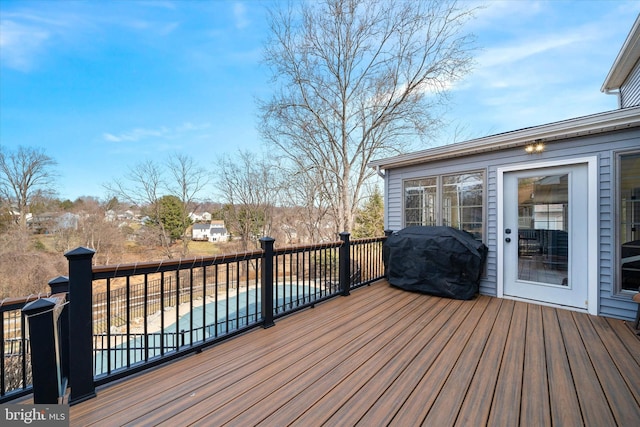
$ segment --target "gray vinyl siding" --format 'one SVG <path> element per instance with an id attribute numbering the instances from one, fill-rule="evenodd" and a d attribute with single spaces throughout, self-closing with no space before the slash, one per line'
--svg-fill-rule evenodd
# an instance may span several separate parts
<path id="1" fill-rule="evenodd" d="M 624 108 L 640 105 L 640 63 L 636 63 L 632 71 L 620 88 L 620 97 L 621 107 Z"/>
<path id="2" fill-rule="evenodd" d="M 546 161 L 584 157 L 596 156 L 598 160 L 598 199 L 599 203 L 598 224 L 599 266 L 598 270 L 599 288 L 599 303 L 598 313 L 605 316 L 628 319 L 634 319 L 638 305 L 630 301 L 630 294 L 616 292 L 615 280 L 617 275 L 615 266 L 616 246 L 616 224 L 615 157 L 618 150 L 640 149 L 640 130 L 632 129 L 570 139 L 549 143 L 542 154 L 527 155 L 522 148 L 504 150 L 392 169 L 386 171 L 386 187 L 388 191 L 386 224 L 388 229 L 397 230 L 403 228 L 403 180 L 430 176 L 480 170 L 485 170 L 485 198 L 484 211 L 485 221 L 484 242 L 489 249 L 485 276 L 480 283 L 480 293 L 493 296 L 497 295 L 497 205 L 498 201 L 497 186 L 497 168 L 540 161 Z"/>
<path id="3" fill-rule="evenodd" d="M 612 312 L 611 308 L 614 308 L 616 304 L 610 304 L 609 301 L 615 292 L 614 279 L 614 266 L 615 247 L 614 212 L 615 201 L 613 197 L 612 184 L 612 150 L 600 153 L 598 166 L 599 174 L 598 182 L 599 188 L 598 192 L 599 202 L 599 216 L 598 220 L 599 230 L 599 298 L 600 302 L 599 313 L 604 315 L 611 316 Z"/>
<path id="4" fill-rule="evenodd" d="M 497 256 L 497 183 L 497 173 L 496 168 L 489 168 L 486 173 L 485 200 L 485 244 L 489 249 L 487 256 L 485 277 L 481 280 L 480 287 L 480 292 L 486 295 L 497 296 Z"/>

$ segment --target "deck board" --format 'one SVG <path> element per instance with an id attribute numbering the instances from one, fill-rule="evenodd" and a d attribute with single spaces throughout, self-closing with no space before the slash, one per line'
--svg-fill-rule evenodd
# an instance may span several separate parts
<path id="1" fill-rule="evenodd" d="M 442 387 L 435 397 L 433 404 L 429 405 L 428 412 L 422 423 L 426 425 L 437 426 L 454 426 L 458 413 L 447 410 L 452 407 L 461 407 L 466 396 L 470 384 L 476 371 L 490 333 L 500 309 L 500 299 L 491 299 L 486 309 L 476 325 L 468 325 L 470 336 L 458 359 Z"/>
<path id="2" fill-rule="evenodd" d="M 278 320 L 273 328 L 256 329 L 195 354 L 98 389 L 96 398 L 71 406 L 70 414 L 72 426 L 163 425 L 296 426 L 394 425 L 502 425 L 506 426 L 543 425 L 629 425 L 640 416 L 640 340 L 623 321 L 484 296 L 466 302 L 402 291 L 380 282 Z"/>
<path id="3" fill-rule="evenodd" d="M 475 331 L 478 324 L 490 300 L 489 298 L 483 298 L 478 304 L 478 310 L 471 311 L 444 347 L 439 351 L 438 358 L 430 365 L 429 369 L 404 403 L 392 421 L 392 425 L 401 426 L 420 425 L 427 415 L 432 406 L 442 391 L 444 385 L 452 371 L 456 366 Z"/>
<path id="4" fill-rule="evenodd" d="M 498 374 L 504 351 L 514 307 L 514 302 L 509 300 L 497 300 L 501 302 L 500 309 L 491 331 L 487 331 L 489 336 L 483 353 L 480 357 L 480 361 L 474 373 L 473 379 L 462 403 L 455 425 L 461 427 L 472 425 L 486 425 L 488 421 L 493 395 L 490 391 L 495 390 Z"/>
<path id="5" fill-rule="evenodd" d="M 497 373 L 498 377 L 494 392 L 487 426 L 519 426 L 522 389 L 522 380 L 523 376 L 526 329 L 527 305 L 516 302 L 511 320 L 507 326 L 509 330 L 503 353 L 500 367 Z M 490 389 L 484 392 L 489 393 Z"/>
<path id="6" fill-rule="evenodd" d="M 640 424 L 640 407 L 631 408 L 623 404 L 624 402 L 635 399 L 625 382 L 617 367 L 613 361 L 607 349 L 601 341 L 594 328 L 591 321 L 582 321 L 576 320 L 576 325 L 583 341 L 590 344 L 585 347 L 608 402 L 610 410 L 618 425 L 629 425 Z"/>
<path id="7" fill-rule="evenodd" d="M 560 426 L 577 427 L 584 424 L 568 359 L 564 341 L 562 337 L 560 326 L 555 310 L 548 307 L 542 307 L 543 322 L 544 326 L 547 370 L 547 376 L 549 383 L 550 407 L 552 424 Z"/>
<path id="8" fill-rule="evenodd" d="M 340 379 L 346 374 L 345 369 L 339 370 L 345 360 L 349 362 L 366 360 L 371 356 L 373 349 L 379 347 L 381 343 L 367 346 L 371 340 L 380 340 L 389 335 L 400 333 L 404 322 L 420 314 L 415 312 L 421 302 L 416 298 L 404 298 L 395 305 L 385 309 L 392 311 L 387 322 L 368 323 L 379 313 L 374 311 L 369 319 L 363 318 L 364 322 L 354 328 L 349 325 L 341 325 L 331 330 L 331 334 L 325 334 L 326 340 L 315 342 L 304 349 L 309 353 L 303 356 L 292 353 L 283 354 L 277 359 L 284 360 L 281 372 L 276 372 L 263 383 L 245 393 L 240 393 L 248 388 L 243 384 L 237 383 L 226 392 L 227 403 L 224 410 L 208 415 L 208 404 L 172 418 L 167 425 L 186 425 L 193 420 L 193 415 L 197 414 L 208 423 L 215 425 L 222 425 L 233 420 L 235 425 L 254 425 L 269 418 L 290 419 L 299 414 L 313 401 L 311 396 L 308 403 L 296 404 L 300 396 L 309 395 L 308 390 L 323 390 L 329 382 L 334 383 L 335 371 L 340 370 Z M 330 354 L 323 350 L 329 343 L 336 346 L 337 350 Z M 351 328 L 351 334 L 344 334 L 346 327 Z M 248 382 L 254 381 L 249 377 Z"/>
<path id="9" fill-rule="evenodd" d="M 584 421 L 595 425 L 605 426 L 616 425 L 615 420 L 612 415 L 605 395 L 587 351 L 587 346 L 592 344 L 583 341 L 571 312 L 559 310 L 557 313 L 563 336 L 566 342 L 566 348 L 578 399 L 580 403 Z M 579 320 L 588 321 L 585 317 Z"/>
<path id="10" fill-rule="evenodd" d="M 523 390 L 527 390 L 527 398 L 522 399 L 521 406 L 520 424 L 532 426 L 551 426 L 548 380 L 541 306 L 529 305 L 527 313 L 527 324 L 525 340 L 525 353 L 523 379 Z"/>

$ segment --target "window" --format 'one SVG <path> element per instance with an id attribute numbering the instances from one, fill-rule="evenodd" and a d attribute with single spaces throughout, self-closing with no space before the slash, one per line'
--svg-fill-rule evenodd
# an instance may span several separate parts
<path id="1" fill-rule="evenodd" d="M 619 217 L 620 271 L 620 288 L 624 290 L 637 291 L 640 287 L 640 153 L 623 154 L 618 158 L 619 174 L 619 188 L 618 207 Z"/>
<path id="2" fill-rule="evenodd" d="M 427 178 L 414 181 L 406 181 L 404 185 L 405 191 L 405 226 L 416 225 L 431 226 L 436 225 L 435 206 L 436 188 L 436 178 Z"/>
<path id="3" fill-rule="evenodd" d="M 478 240 L 482 240 L 484 223 L 483 218 L 483 202 L 484 172 L 473 172 L 464 174 L 444 175 L 404 181 L 404 226 L 422 225 L 424 226 L 441 225 L 449 226 L 470 232 Z"/>

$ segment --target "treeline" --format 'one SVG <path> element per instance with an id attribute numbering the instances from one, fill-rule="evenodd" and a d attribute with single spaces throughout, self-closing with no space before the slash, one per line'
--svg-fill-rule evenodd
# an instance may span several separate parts
<path id="1" fill-rule="evenodd" d="M 82 245 L 97 250 L 93 261 L 98 265 L 212 254 L 214 250 L 230 252 L 259 248 L 259 237 L 273 236 L 279 246 L 335 240 L 338 230 L 327 209 L 316 198 L 309 198 L 307 204 L 298 204 L 294 192 L 305 193 L 302 189 L 284 185 L 282 181 L 265 175 L 270 166 L 259 161 L 249 162 L 246 154 L 239 153 L 236 158 L 226 157 L 220 164 L 220 172 L 215 178 L 196 165 L 193 159 L 178 155 L 173 156 L 165 163 L 146 162 L 132 167 L 129 175 L 105 187 L 108 197 L 103 200 L 88 195 L 72 201 L 54 198 L 55 174 L 49 170 L 39 171 L 49 179 L 34 180 L 31 176 L 22 176 L 17 171 L 38 171 L 30 161 L 45 155 L 47 161 L 40 164 L 52 169 L 56 162 L 40 150 L 23 147 L 14 152 L 3 151 L 1 181 L 3 185 L 0 216 L 0 297 L 17 296 L 46 291 L 46 284 L 51 278 L 66 274 L 65 252 Z M 213 220 L 223 220 L 230 236 L 228 243 L 205 246 L 199 244 L 197 253 L 193 253 L 191 230 L 193 214 L 205 213 Z M 354 237 L 376 236 L 382 233 L 382 196 L 376 190 L 363 206 L 355 222 Z M 204 199 L 209 182 L 217 189 L 222 203 Z M 25 186 L 16 194 L 11 195 L 11 189 L 24 182 L 38 182 L 38 185 Z M 18 159 L 26 163 L 12 171 L 5 165 Z M 255 168 L 263 168 L 260 175 Z"/>

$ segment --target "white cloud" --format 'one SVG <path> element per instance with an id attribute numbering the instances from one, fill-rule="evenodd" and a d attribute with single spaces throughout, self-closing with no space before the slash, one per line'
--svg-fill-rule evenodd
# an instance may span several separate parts
<path id="1" fill-rule="evenodd" d="M 616 108 L 616 98 L 600 93 L 600 87 L 637 14 L 637 2 L 632 12 L 621 10 L 621 4 L 628 7 L 629 3 L 611 2 L 587 2 L 570 10 L 565 2 L 529 2 L 509 1 L 489 3 L 489 7 L 481 11 L 473 29 L 477 33 L 480 46 L 487 46 L 476 57 L 476 68 L 461 82 L 453 87 L 450 119 L 452 123 L 471 129 L 474 137 L 484 136 L 591 114 Z"/>
<path id="2" fill-rule="evenodd" d="M 476 13 L 476 18 L 470 22 L 469 29 L 473 31 L 494 27 L 497 21 L 506 22 L 521 22 L 526 19 L 531 18 L 542 12 L 543 6 L 540 2 L 532 1 L 493 0 L 488 3 L 483 1 L 474 1 L 466 4 L 470 8 L 477 8 Z"/>
<path id="3" fill-rule="evenodd" d="M 233 13 L 235 25 L 237 29 L 243 29 L 249 26 L 250 22 L 247 16 L 247 7 L 242 3 L 238 2 L 233 4 Z"/>
<path id="4" fill-rule="evenodd" d="M 129 142 L 139 142 L 150 139 L 155 140 L 173 140 L 183 138 L 188 136 L 191 137 L 198 136 L 197 133 L 210 127 L 209 123 L 194 124 L 190 122 L 186 122 L 182 124 L 171 128 L 164 126 L 156 129 L 144 128 L 135 128 L 131 130 L 120 133 L 115 133 L 105 132 L 102 136 L 103 140 L 114 143 Z"/>
<path id="5" fill-rule="evenodd" d="M 159 29 L 160 34 L 164 36 L 164 35 L 168 35 L 172 33 L 180 26 L 180 22 L 172 22 L 164 25 Z"/>
<path id="6" fill-rule="evenodd" d="M 113 142 L 137 142 L 149 138 L 168 138 L 171 132 L 168 128 L 164 127 L 157 129 L 152 129 L 136 128 L 130 131 L 124 132 L 116 135 L 112 133 L 104 133 L 103 137 L 106 141 Z"/>
<path id="7" fill-rule="evenodd" d="M 503 46 L 488 50 L 477 58 L 478 64 L 482 67 L 490 67 L 503 66 L 507 64 L 515 62 L 543 53 L 570 46 L 576 43 L 588 41 L 582 34 L 570 34 L 564 35 L 554 34 L 549 35 L 542 39 L 537 39 L 518 41 L 508 46 Z"/>
<path id="8" fill-rule="evenodd" d="M 129 7 L 123 15 L 117 4 L 104 4 L 97 2 L 70 2 L 61 8 L 54 2 L 36 3 L 40 6 L 35 8 L 33 2 L 17 3 L 10 9 L 3 7 L 0 22 L 0 52 L 1 66 L 25 72 L 33 70 L 47 58 L 55 58 L 58 51 L 86 51 L 97 49 L 95 45 L 111 41 L 103 35 L 108 34 L 119 34 L 125 31 L 135 31 L 138 38 L 140 33 L 149 36 L 154 40 L 161 36 L 167 36 L 175 32 L 182 23 L 175 19 L 175 13 L 163 20 L 161 15 L 153 14 L 143 9 Z M 176 6 L 169 2 L 150 2 L 143 5 L 159 8 L 172 9 Z"/>
<path id="9" fill-rule="evenodd" d="M 51 36 L 51 33 L 45 29 L 30 25 L 26 25 L 10 20 L 2 20 L 0 23 L 0 47 L 2 64 L 10 68 L 22 71 L 28 71 L 32 69 L 36 58 L 39 52 L 43 49 L 46 42 Z"/>

